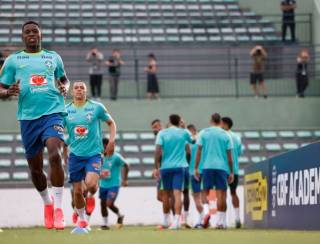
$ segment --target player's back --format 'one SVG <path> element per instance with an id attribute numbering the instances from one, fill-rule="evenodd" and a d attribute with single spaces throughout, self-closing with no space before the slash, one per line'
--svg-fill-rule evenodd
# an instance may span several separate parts
<path id="1" fill-rule="evenodd" d="M 231 139 L 223 129 L 219 127 L 212 126 L 201 131 L 198 140 L 198 144 L 202 146 L 202 160 L 203 158 L 202 167 L 204 169 L 219 169 L 229 171 L 227 156 L 227 150 L 232 148 Z"/>
<path id="2" fill-rule="evenodd" d="M 186 152 L 185 148 L 187 142 L 191 142 L 191 137 L 187 131 L 183 129 L 176 127 L 170 127 L 159 132 L 157 136 L 156 144 L 161 145 L 162 149 L 161 169 L 170 168 L 189 167 L 186 159 Z"/>
<path id="3" fill-rule="evenodd" d="M 229 133 L 231 137 L 233 146 L 232 150 L 232 154 L 234 169 L 234 174 L 238 174 L 239 168 L 238 162 L 238 158 L 242 153 L 243 148 L 242 147 L 241 139 L 237 134 L 232 131 L 229 131 Z"/>

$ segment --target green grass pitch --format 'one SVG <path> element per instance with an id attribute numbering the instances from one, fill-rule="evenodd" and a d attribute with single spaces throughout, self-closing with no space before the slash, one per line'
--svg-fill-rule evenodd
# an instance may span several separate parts
<path id="1" fill-rule="evenodd" d="M 215 244 L 249 244 L 253 243 L 262 244 L 274 244 L 278 243 L 285 244 L 316 244 L 320 243 L 320 231 L 293 231 L 271 230 L 247 230 L 243 229 L 237 230 L 233 229 L 223 230 L 199 230 L 159 231 L 150 226 L 148 227 L 125 227 L 121 229 L 113 229 L 106 231 L 102 231 L 97 228 L 93 227 L 92 231 L 88 234 L 76 235 L 70 233 L 71 229 L 68 228 L 63 231 L 48 230 L 41 228 L 4 229 L 0 234 L 0 244 L 72 244 L 159 244 L 177 244 L 181 243 L 186 244 L 206 244 L 210 243 Z"/>

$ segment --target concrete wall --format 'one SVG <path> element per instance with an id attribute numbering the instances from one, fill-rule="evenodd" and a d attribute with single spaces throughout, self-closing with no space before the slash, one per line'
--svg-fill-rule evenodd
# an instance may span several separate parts
<path id="1" fill-rule="evenodd" d="M 314 0 L 313 15 L 313 21 L 314 39 L 314 43 L 320 45 L 320 32 L 319 28 L 320 24 L 320 0 Z M 318 51 L 320 50 L 318 47 Z M 318 61 L 319 63 L 319 60 Z"/>
<path id="2" fill-rule="evenodd" d="M 135 100 L 134 99 L 126 100 L 122 99 L 111 103 L 108 99 L 103 102 L 117 122 L 119 130 L 149 130 L 150 123 L 154 118 L 159 118 L 165 122 L 168 121 L 168 116 L 172 113 L 178 113 L 182 115 L 188 123 L 194 123 L 199 128 L 207 127 L 210 115 L 214 112 L 219 112 L 224 115 L 228 115 L 234 119 L 236 129 L 300 129 L 305 128 L 320 127 L 320 115 L 319 111 L 320 103 L 320 98 L 308 98 L 304 99 L 292 98 L 279 98 L 257 99 L 252 97 L 239 99 L 231 98 L 204 98 L 182 99 L 163 99 L 159 101 Z M 19 131 L 19 126 L 15 119 L 16 105 L 16 101 L 0 102 L 0 110 L 2 112 L 0 132 L 11 131 Z"/>
<path id="3" fill-rule="evenodd" d="M 4 210 L 0 216 L 0 228 L 7 227 L 18 227 L 43 226 L 43 206 L 42 201 L 38 193 L 33 189 L 4 189 L 0 191 L 0 209 Z M 125 214 L 125 224 L 136 225 L 140 224 L 145 225 L 158 224 L 162 224 L 162 209 L 161 205 L 156 199 L 156 187 L 130 187 L 121 189 L 116 203 L 120 208 L 121 213 Z M 63 208 L 65 212 L 65 220 L 67 225 L 72 225 L 71 217 L 73 212 L 71 208 L 71 199 L 69 190 L 65 189 L 63 197 Z M 91 219 L 91 225 L 101 225 L 102 221 L 100 213 L 100 206 L 98 197 L 96 195 L 96 208 Z M 228 203 L 227 222 L 229 226 L 234 225 L 234 212 L 231 206 L 232 206 L 230 196 L 228 196 Z M 243 221 L 243 187 L 239 186 L 238 191 L 240 202 L 240 208 L 241 218 Z M 191 203 L 190 214 L 191 223 L 196 216 L 196 212 L 192 198 L 190 200 Z M 111 212 L 109 223 L 113 226 L 116 222 L 116 216 Z"/>

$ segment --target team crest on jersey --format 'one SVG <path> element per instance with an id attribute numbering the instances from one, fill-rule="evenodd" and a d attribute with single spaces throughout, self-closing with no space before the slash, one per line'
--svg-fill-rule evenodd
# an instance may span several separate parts
<path id="1" fill-rule="evenodd" d="M 74 132 L 75 134 L 80 136 L 84 136 L 88 134 L 88 128 L 84 127 L 86 126 L 82 126 L 78 125 L 80 126 L 76 126 L 74 130 Z"/>
<path id="2" fill-rule="evenodd" d="M 33 86 L 42 86 L 47 84 L 48 83 L 46 78 L 44 77 L 46 76 L 36 75 L 31 75 L 30 80 L 30 85 Z"/>
<path id="3" fill-rule="evenodd" d="M 88 112 L 86 115 L 87 120 L 90 121 L 91 121 L 93 117 L 93 113 L 92 112 Z"/>

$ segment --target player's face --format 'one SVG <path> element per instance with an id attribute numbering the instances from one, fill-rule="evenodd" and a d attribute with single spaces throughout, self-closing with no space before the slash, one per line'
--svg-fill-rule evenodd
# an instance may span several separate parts
<path id="1" fill-rule="evenodd" d="M 221 126 L 224 130 L 228 130 L 228 126 L 223 122 L 221 122 Z"/>
<path id="2" fill-rule="evenodd" d="M 197 132 L 196 130 L 197 129 L 191 128 L 189 129 L 188 129 L 192 136 L 196 136 Z"/>
<path id="3" fill-rule="evenodd" d="M 163 130 L 162 129 L 162 126 L 160 122 L 155 122 L 151 127 L 154 134 L 157 135 L 159 131 Z"/>
<path id="4" fill-rule="evenodd" d="M 86 84 L 83 82 L 75 82 L 73 86 L 73 95 L 75 99 L 80 100 L 84 100 L 86 99 L 86 95 L 87 89 Z"/>
<path id="5" fill-rule="evenodd" d="M 22 33 L 22 39 L 24 43 L 25 43 L 27 47 L 35 47 L 39 46 L 42 38 L 41 30 L 40 29 L 37 25 L 33 24 L 28 24 L 24 26 Z"/>

